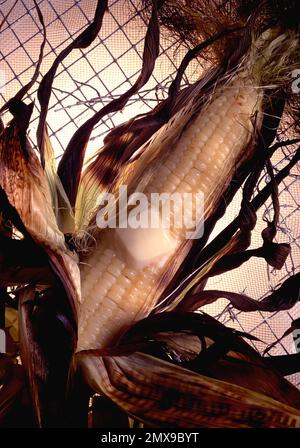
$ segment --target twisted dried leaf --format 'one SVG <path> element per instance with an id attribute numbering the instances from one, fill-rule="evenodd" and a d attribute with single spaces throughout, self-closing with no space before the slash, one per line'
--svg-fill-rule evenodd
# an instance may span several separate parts
<path id="1" fill-rule="evenodd" d="M 300 295 L 300 274 L 295 274 L 284 281 L 280 287 L 260 301 L 253 299 L 245 294 L 241 294 L 228 291 L 210 290 L 205 290 L 192 294 L 188 294 L 177 308 L 178 311 L 195 311 L 201 307 L 214 302 L 220 298 L 224 298 L 228 299 L 233 307 L 243 312 L 262 311 L 270 312 L 287 310 L 291 308 L 299 301 Z"/>
<path id="2" fill-rule="evenodd" d="M 300 411 L 263 395 L 232 384 L 203 376 L 142 353 L 136 353 L 126 357 L 100 357 L 81 354 L 77 355 L 86 381 L 98 392 L 104 394 L 133 417 L 157 427 L 215 427 L 239 428 L 262 427 L 300 427 Z"/>
<path id="3" fill-rule="evenodd" d="M 76 323 L 69 309 L 68 301 L 62 288 L 49 289 L 38 295 L 32 286 L 22 290 L 19 299 L 19 310 L 21 353 L 22 363 L 25 367 L 28 376 L 34 408 L 39 426 L 48 427 L 64 426 L 66 420 L 66 400 L 71 362 L 76 345 Z"/>
<path id="4" fill-rule="evenodd" d="M 41 109 L 37 132 L 37 141 L 39 150 L 40 150 L 42 166 L 44 166 L 45 161 L 44 158 L 44 152 L 46 120 L 53 81 L 59 64 L 70 54 L 73 49 L 80 48 L 86 48 L 92 43 L 98 34 L 101 28 L 104 14 L 107 9 L 107 0 L 98 0 L 93 21 L 89 24 L 87 28 L 74 39 L 57 57 L 49 70 L 43 78 L 38 89 L 38 99 L 40 103 Z"/>
<path id="5" fill-rule="evenodd" d="M 128 101 L 140 88 L 144 86 L 149 79 L 153 71 L 156 60 L 159 54 L 159 30 L 157 18 L 157 11 L 164 2 L 155 0 L 153 3 L 152 14 L 148 26 L 144 44 L 142 68 L 138 78 L 130 89 L 119 97 L 113 100 L 96 113 L 88 120 L 75 132 L 68 145 L 58 166 L 58 173 L 72 206 L 75 207 L 76 198 L 81 175 L 85 152 L 91 133 L 94 127 L 106 114 L 120 110 L 125 106 Z M 104 157 L 105 162 L 104 166 L 100 165 L 98 168 L 97 176 L 102 179 L 105 171 L 108 167 L 114 175 L 115 171 L 113 162 L 110 158 Z M 75 208 L 79 210 L 84 207 L 85 201 L 91 202 L 84 196 Z M 72 176 L 68 175 L 72 172 Z"/>

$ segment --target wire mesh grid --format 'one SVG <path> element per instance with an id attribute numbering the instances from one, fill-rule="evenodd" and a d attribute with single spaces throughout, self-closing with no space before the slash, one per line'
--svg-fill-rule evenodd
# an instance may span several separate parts
<path id="1" fill-rule="evenodd" d="M 146 25 L 140 13 L 139 2 L 131 0 L 111 0 L 100 34 L 90 47 L 85 50 L 76 50 L 61 64 L 56 76 L 47 119 L 51 140 L 58 159 L 77 128 L 97 110 L 112 99 L 124 92 L 132 85 L 140 72 L 144 37 Z M 208 287 L 245 293 L 256 299 L 264 297 L 290 275 L 299 269 L 300 251 L 300 209 L 299 168 L 295 167 L 280 187 L 281 213 L 277 240 L 291 243 L 292 252 L 281 271 L 270 270 L 262 260 L 255 258 L 236 270 L 209 280 Z M 5 101 L 30 79 L 35 66 L 42 36 L 33 0 L 19 0 L 2 28 L 0 50 L 1 59 L 0 74 L 0 97 Z M 131 99 L 123 111 L 106 116 L 94 129 L 87 151 L 88 156 L 100 148 L 105 134 L 112 128 L 131 117 L 152 109 L 159 99 L 165 97 L 168 86 L 175 74 L 185 50 L 176 39 L 169 36 L 161 39 L 160 54 L 153 74 L 146 87 Z M 44 17 L 47 33 L 47 41 L 41 74 L 46 72 L 59 52 L 84 28 L 94 14 L 95 2 L 91 0 L 38 0 Z M 229 305 L 227 300 L 223 299 L 204 308 L 208 312 L 229 326 L 252 334 L 262 340 L 252 344 L 261 352 L 270 344 L 277 340 L 290 325 L 291 321 L 299 316 L 300 308 L 299 303 L 289 311 L 269 313 L 258 312 L 248 313 L 239 312 Z M 272 216 L 272 206 L 270 201 L 258 212 L 258 224 L 252 238 L 252 248 L 261 245 L 261 232 L 265 225 L 264 218 Z M 224 227 L 238 212 L 241 197 L 239 193 L 228 209 L 225 216 L 217 225 L 212 236 Z M 295 353 L 296 344 L 291 335 L 276 344 L 269 354 Z M 185 84 L 195 81 L 200 72 L 196 62 L 189 67 L 183 80 Z M 29 135 L 34 145 L 39 109 L 36 101 Z M 285 163 L 289 156 L 288 150 L 284 150 L 273 160 L 275 172 Z M 12 5 L 12 0 L 3 0 L 0 4 L 0 20 L 5 17 Z M 300 388 L 300 375 L 292 375 L 289 379 Z M 264 187 L 267 176 L 264 172 L 257 189 Z M 28 95 L 28 99 L 34 100 L 36 96 L 36 85 Z"/>

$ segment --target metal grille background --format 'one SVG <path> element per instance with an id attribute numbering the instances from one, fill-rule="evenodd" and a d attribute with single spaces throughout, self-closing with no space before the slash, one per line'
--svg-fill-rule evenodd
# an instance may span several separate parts
<path id="1" fill-rule="evenodd" d="M 111 0 L 100 35 L 88 49 L 74 51 L 60 66 L 56 77 L 47 121 L 49 126 L 51 140 L 58 158 L 76 129 L 97 110 L 113 98 L 121 94 L 132 85 L 140 71 L 144 37 L 146 29 L 145 23 L 139 13 L 138 2 L 129 0 Z M 280 188 L 281 216 L 278 241 L 291 243 L 292 253 L 281 271 L 269 270 L 264 261 L 253 259 L 237 270 L 210 280 L 208 287 L 245 293 L 258 300 L 281 283 L 290 274 L 298 271 L 300 263 L 300 207 L 299 168 L 296 167 Z M 31 78 L 37 59 L 41 40 L 41 29 L 32 0 L 19 0 L 2 29 L 0 36 L 0 101 L 6 100 Z M 161 39 L 161 53 L 152 77 L 143 90 L 130 100 L 124 111 L 109 115 L 95 127 L 88 149 L 88 156 L 100 148 L 104 136 L 109 129 L 133 116 L 152 109 L 159 99 L 165 96 L 167 88 L 174 75 L 184 53 L 180 44 L 169 36 Z M 39 0 L 38 3 L 42 11 L 47 29 L 47 43 L 41 73 L 46 73 L 56 56 L 86 25 L 93 15 L 96 4 L 95 0 Z M 280 337 L 290 325 L 291 321 L 299 316 L 300 303 L 290 311 L 277 313 L 244 313 L 235 311 L 224 298 L 204 309 L 229 326 L 252 333 L 262 341 L 253 345 L 260 351 Z M 267 203 L 258 215 L 258 226 L 253 236 L 252 247 L 261 245 L 260 231 L 266 226 L 263 219 L 272 213 L 271 204 Z M 294 353 L 297 347 L 291 336 L 281 341 L 271 350 L 270 354 Z M 237 214 L 240 201 L 239 194 L 229 208 L 225 217 L 218 225 L 214 233 L 218 231 Z M 34 144 L 39 108 L 36 102 L 29 135 Z M 195 62 L 187 71 L 184 84 L 195 80 L 200 70 Z M 1 0 L 0 5 L 0 22 L 12 6 L 14 0 Z M 284 165 L 289 155 L 287 150 L 273 160 L 276 169 Z M 300 387 L 300 374 L 289 378 Z M 33 101 L 36 96 L 36 85 L 27 97 Z M 259 188 L 264 186 L 265 174 L 260 181 Z"/>

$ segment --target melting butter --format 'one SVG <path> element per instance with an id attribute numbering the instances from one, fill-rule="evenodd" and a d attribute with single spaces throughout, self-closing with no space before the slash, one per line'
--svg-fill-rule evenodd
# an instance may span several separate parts
<path id="1" fill-rule="evenodd" d="M 151 213 L 149 209 L 145 209 L 141 214 L 141 221 L 143 221 L 144 214 L 157 219 L 153 221 L 160 223 L 158 227 L 151 227 L 150 222 L 148 227 L 140 227 L 134 228 L 129 225 L 125 228 L 116 228 L 116 237 L 118 244 L 120 244 L 127 258 L 135 268 L 142 269 L 146 267 L 153 266 L 162 267 L 174 253 L 178 245 L 178 240 L 173 238 L 168 227 L 164 227 L 161 222 L 159 210 L 151 208 Z"/>

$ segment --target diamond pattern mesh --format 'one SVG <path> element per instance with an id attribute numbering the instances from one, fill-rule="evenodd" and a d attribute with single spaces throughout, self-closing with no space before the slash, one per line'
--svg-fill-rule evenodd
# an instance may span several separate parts
<path id="1" fill-rule="evenodd" d="M 99 108 L 129 88 L 137 77 L 141 67 L 144 34 L 146 27 L 136 1 L 111 0 L 100 34 L 88 49 L 75 51 L 60 65 L 56 76 L 47 120 L 52 143 L 59 158 L 75 130 Z M 266 295 L 289 275 L 299 270 L 300 252 L 300 206 L 299 167 L 296 167 L 280 187 L 281 214 L 278 241 L 291 242 L 292 253 L 281 271 L 275 271 L 267 267 L 265 262 L 259 259 L 252 259 L 241 268 L 210 280 L 208 287 L 246 293 L 257 300 Z M 40 24 L 32 0 L 19 0 L 3 26 L 0 35 L 0 92 L 1 102 L 9 98 L 30 79 L 36 62 L 42 37 Z M 101 147 L 103 137 L 111 128 L 133 116 L 151 109 L 157 102 L 157 98 L 163 98 L 185 51 L 175 39 L 163 37 L 161 41 L 161 53 L 152 77 L 145 87 L 129 101 L 123 111 L 106 116 L 95 128 L 88 148 L 88 156 Z M 45 73 L 58 53 L 83 29 L 94 14 L 95 2 L 88 0 L 39 0 L 38 3 L 43 13 L 47 31 L 47 42 L 41 72 Z M 229 326 L 249 332 L 258 337 L 262 341 L 253 343 L 258 350 L 263 351 L 267 344 L 274 342 L 289 327 L 291 320 L 299 317 L 300 303 L 290 311 L 275 313 L 243 313 L 233 309 L 226 300 L 222 299 L 204 309 Z M 252 247 L 261 246 L 260 232 L 265 226 L 264 218 L 272 216 L 271 203 L 269 202 L 259 211 L 257 228 L 253 236 Z M 271 350 L 270 354 L 294 353 L 296 349 L 292 336 L 282 340 Z M 226 215 L 217 226 L 215 233 L 219 230 L 237 214 L 241 197 L 237 196 L 228 209 Z M 195 62 L 188 69 L 182 82 L 187 83 L 195 80 L 199 74 L 199 68 Z M 29 135 L 34 144 L 39 110 L 36 101 Z M 285 150 L 273 160 L 276 171 L 285 163 L 289 153 Z M 2 0 L 0 4 L 0 22 L 12 5 L 12 0 Z M 36 85 L 27 96 L 33 101 L 36 97 Z M 300 387 L 300 374 L 289 378 Z M 258 188 L 263 188 L 266 175 L 262 175 Z"/>

